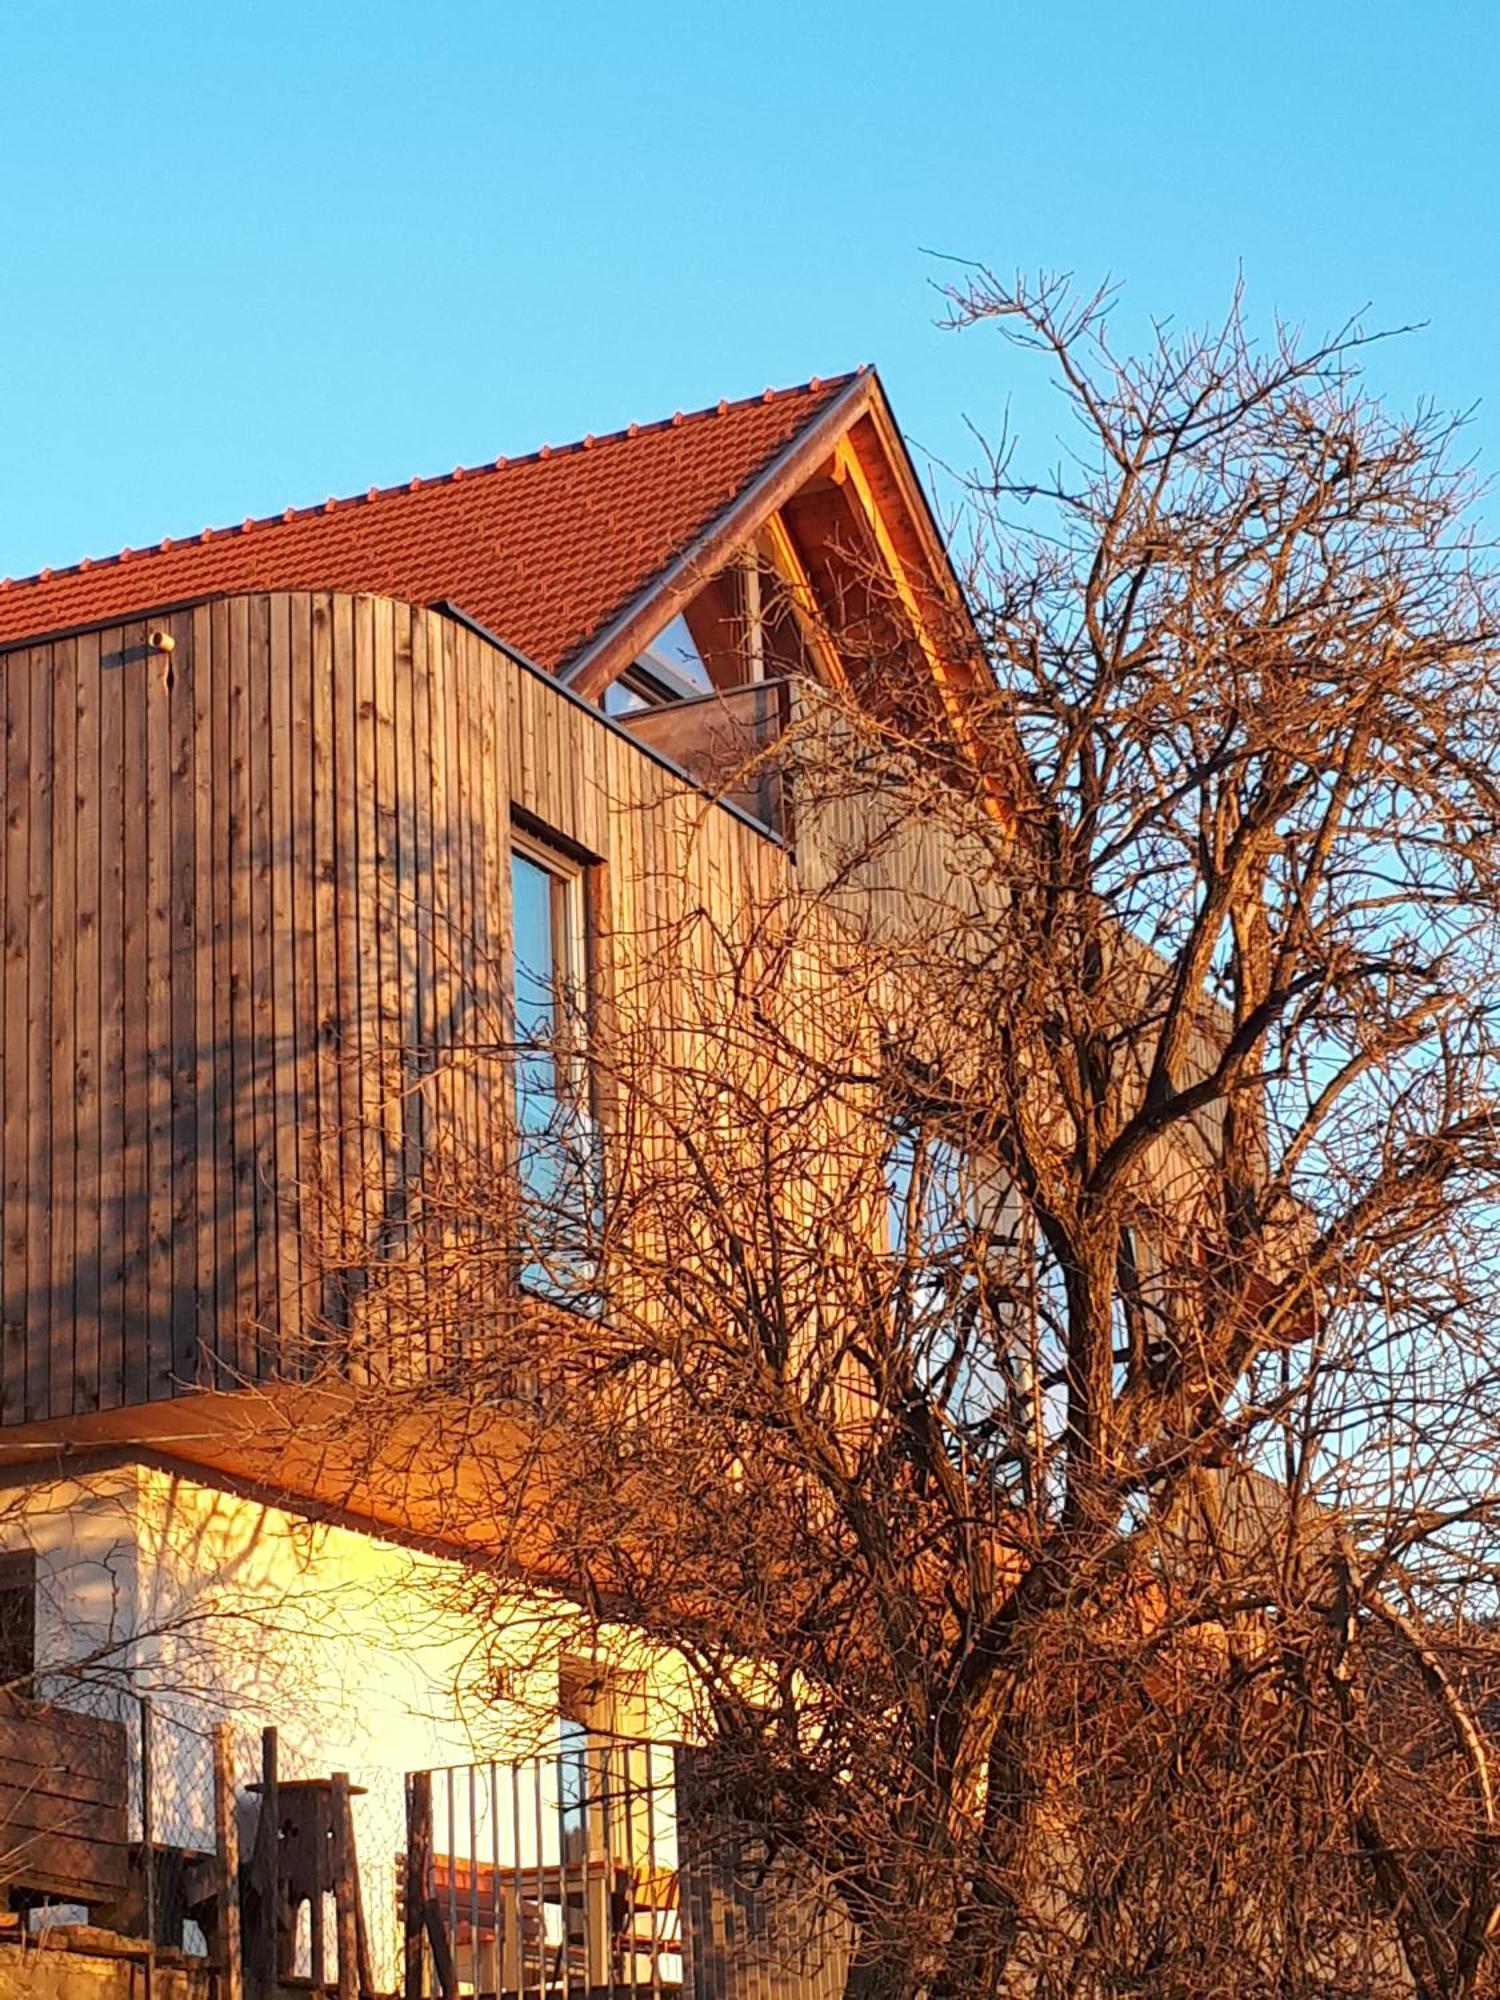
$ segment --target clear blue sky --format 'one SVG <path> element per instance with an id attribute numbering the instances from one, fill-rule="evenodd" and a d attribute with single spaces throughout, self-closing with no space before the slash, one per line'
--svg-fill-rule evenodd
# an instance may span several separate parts
<path id="1" fill-rule="evenodd" d="M 1500 8 L 1349 0 L 910 4 L 511 5 L 508 0 L 200 0 L 198 5 L 0 0 L 0 574 L 13 574 L 658 415 L 873 359 L 911 436 L 941 453 L 962 453 L 964 416 L 993 427 L 1009 398 L 1025 439 L 1044 450 L 1055 414 L 1033 371 L 994 338 L 939 334 L 926 250 L 1125 280 L 1130 311 L 1200 318 L 1220 308 L 1241 264 L 1254 306 L 1322 328 L 1369 301 L 1372 321 L 1430 320 L 1430 329 L 1379 360 L 1379 384 L 1400 401 L 1426 390 L 1451 407 L 1484 399 L 1474 441 L 1500 470 L 1500 417 L 1491 405 L 1500 309 L 1500 141 L 1495 137 Z"/>

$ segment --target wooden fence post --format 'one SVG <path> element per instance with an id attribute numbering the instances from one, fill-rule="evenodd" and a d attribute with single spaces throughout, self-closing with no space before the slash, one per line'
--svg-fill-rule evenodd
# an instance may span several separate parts
<path id="1" fill-rule="evenodd" d="M 274 1726 L 262 1731 L 262 1745 L 259 1817 L 251 1858 L 244 1915 L 246 1962 L 254 1989 L 259 1995 L 267 1992 L 290 1967 L 282 1965 L 282 1922 L 280 1904 L 280 1815 L 278 1777 L 278 1736 Z"/>
<path id="2" fill-rule="evenodd" d="M 333 1884 L 336 1921 L 338 2000 L 359 2000 L 359 1974 L 355 1886 L 351 1848 L 350 1784 L 347 1772 L 335 1772 L 332 1777 L 331 1799 Z"/>
<path id="3" fill-rule="evenodd" d="M 233 1780 L 232 1727 L 226 1721 L 215 1725 L 213 1741 L 215 1825 L 218 1875 L 217 1896 L 217 1939 L 220 2000 L 244 2000 L 240 1902 L 238 1829 Z"/>

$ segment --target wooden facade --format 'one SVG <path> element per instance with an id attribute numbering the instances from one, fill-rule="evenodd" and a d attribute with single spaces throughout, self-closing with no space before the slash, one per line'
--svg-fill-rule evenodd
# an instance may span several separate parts
<path id="1" fill-rule="evenodd" d="M 357 1265 L 396 1236 L 415 1154 L 445 1130 L 498 1157 L 503 1148 L 510 828 L 517 820 L 587 863 L 598 935 L 643 938 L 695 904 L 712 909 L 785 880 L 785 850 L 746 816 L 713 804 L 663 758 L 457 618 L 374 597 L 282 592 L 224 598 L 0 653 L 5 746 L 0 926 L 0 1427 L 64 1424 L 78 1438 L 95 1415 L 282 1376 L 329 1313 L 328 1270 Z"/>

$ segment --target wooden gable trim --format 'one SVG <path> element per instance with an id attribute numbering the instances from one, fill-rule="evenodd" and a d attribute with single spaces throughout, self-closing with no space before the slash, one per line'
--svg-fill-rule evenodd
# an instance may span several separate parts
<path id="1" fill-rule="evenodd" d="M 871 405 L 875 378 L 869 369 L 862 369 L 815 420 L 800 432 L 680 556 L 596 636 L 557 678 L 587 701 L 597 701 L 606 687 L 743 544 L 748 543 L 772 515 L 828 456 L 855 421 Z"/>
<path id="2" fill-rule="evenodd" d="M 667 622 L 687 605 L 708 579 L 760 533 L 769 535 L 819 663 L 831 686 L 848 692 L 847 674 L 820 622 L 809 578 L 779 511 L 809 479 L 827 468 L 849 496 L 855 512 L 868 528 L 960 744 L 984 775 L 984 789 L 995 815 L 1009 825 L 1014 819 L 1013 801 L 992 770 L 964 699 L 971 679 L 939 641 L 881 503 L 873 489 L 852 434 L 865 418 L 920 553 L 919 567 L 978 654 L 978 638 L 946 548 L 877 376 L 866 367 L 773 461 L 675 562 L 603 630 L 558 678 L 571 693 L 592 704 Z"/>
<path id="3" fill-rule="evenodd" d="M 886 471 L 899 496 L 930 575 L 950 609 L 957 614 L 978 648 L 978 635 L 970 616 L 967 599 L 951 560 L 947 540 L 935 516 L 924 485 L 918 477 L 882 386 L 877 381 L 867 416 Z"/>
<path id="4" fill-rule="evenodd" d="M 875 498 L 856 451 L 847 437 L 840 440 L 835 452 L 834 479 L 846 489 L 854 503 L 855 510 L 871 534 L 883 566 L 888 575 L 934 679 L 944 685 L 948 679 L 947 666 L 908 574 L 906 564 L 897 548 L 884 515 Z"/>
<path id="5" fill-rule="evenodd" d="M 834 479 L 844 486 L 869 531 L 941 698 L 947 715 L 960 746 L 981 775 L 984 795 L 993 815 L 1009 826 L 1014 820 L 1013 803 L 997 779 L 964 700 L 965 691 L 932 628 L 882 510 L 877 501 L 853 443 L 846 436 L 835 449 Z"/>

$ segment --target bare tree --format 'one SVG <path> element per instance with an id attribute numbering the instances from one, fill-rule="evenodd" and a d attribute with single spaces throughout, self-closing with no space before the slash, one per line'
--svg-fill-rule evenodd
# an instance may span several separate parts
<path id="1" fill-rule="evenodd" d="M 604 1138 L 562 1112 L 518 1162 L 450 1167 L 417 1286 L 410 1256 L 385 1284 L 384 1313 L 449 1330 L 450 1374 L 363 1395 L 374 1458 L 414 1404 L 441 1410 L 457 1515 L 488 1523 L 496 1617 L 520 1568 L 680 1656 L 691 1670 L 715 1809 L 823 1889 L 857 1936 L 849 1990 L 868 1994 L 1465 1995 L 1496 1990 L 1497 1375 L 1490 1314 L 1496 1272 L 1500 775 L 1495 576 L 1452 420 L 1390 415 L 1361 386 L 1365 337 L 1253 339 L 1238 303 L 1209 336 L 1162 330 L 1139 357 L 1112 351 L 1109 300 L 973 274 L 949 299 L 957 326 L 997 328 L 1052 369 L 1072 427 L 1058 471 L 1026 480 L 1002 443 L 967 487 L 967 587 L 978 630 L 937 606 L 949 675 L 934 681 L 898 608 L 871 589 L 834 624 L 851 685 L 810 695 L 781 755 L 796 815 L 796 859 L 774 886 L 602 945 L 608 1014 L 557 1069 L 588 1071 Z M 531 1300 L 496 1306 L 519 1268 Z"/>

